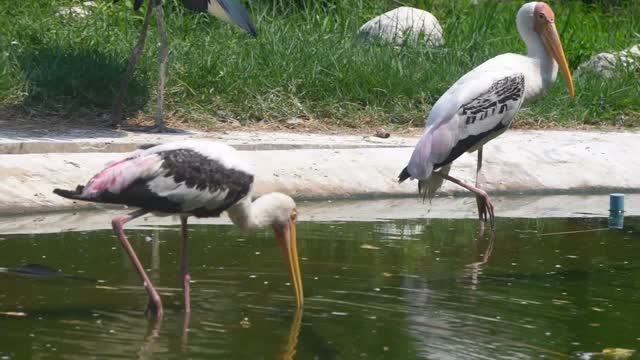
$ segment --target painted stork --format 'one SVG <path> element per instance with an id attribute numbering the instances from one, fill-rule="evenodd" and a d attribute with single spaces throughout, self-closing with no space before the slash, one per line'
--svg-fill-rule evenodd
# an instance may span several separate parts
<path id="1" fill-rule="evenodd" d="M 554 21 L 554 14 L 550 6 L 542 2 L 529 2 L 520 7 L 516 18 L 517 28 L 527 47 L 527 55 L 507 53 L 492 58 L 466 74 L 450 87 L 434 105 L 427 118 L 425 131 L 414 150 L 408 164 L 399 175 L 399 183 L 409 178 L 418 180 L 418 189 L 423 196 L 431 199 L 444 180 L 448 180 L 467 189 L 476 195 L 481 231 L 487 219 L 494 226 L 494 207 L 487 193 L 479 188 L 479 176 L 482 165 L 482 148 L 484 144 L 507 130 L 521 106 L 544 93 L 555 82 L 559 66 L 565 79 L 570 95 L 575 96 L 574 85 Z M 478 150 L 475 186 L 467 184 L 449 175 L 451 163 L 465 152 L 472 152 Z"/>
<path id="2" fill-rule="evenodd" d="M 155 117 L 155 125 L 152 131 L 157 132 L 164 132 L 170 130 L 165 126 L 163 118 L 164 92 L 165 76 L 168 58 L 168 39 L 162 6 L 162 0 L 148 0 L 148 5 L 140 34 L 128 62 L 127 72 L 122 82 L 120 91 L 116 96 L 109 120 L 110 126 L 117 127 L 122 122 L 123 100 L 127 97 L 128 83 L 142 54 L 152 10 L 156 9 L 157 24 L 160 36 L 159 65 L 159 79 L 157 105 L 157 109 Z M 236 0 L 182 0 L 183 5 L 190 10 L 202 12 L 206 11 L 212 15 L 226 22 L 237 25 L 253 37 L 258 36 L 255 28 L 245 8 Z M 142 6 L 143 0 L 134 0 L 134 10 L 138 10 Z"/>
<path id="3" fill-rule="evenodd" d="M 85 186 L 80 185 L 74 190 L 55 189 L 54 193 L 70 199 L 103 203 L 122 204 L 141 208 L 128 214 L 115 217 L 112 221 L 113 230 L 132 261 L 143 282 L 149 296 L 149 301 L 146 312 L 154 312 L 159 319 L 163 316 L 163 310 L 160 297 L 150 280 L 123 230 L 123 226 L 128 222 L 150 212 L 162 214 L 179 214 L 181 221 L 181 249 L 180 270 L 184 293 L 185 311 L 190 314 L 190 276 L 187 265 L 187 220 L 189 216 L 204 217 L 219 217 L 225 210 L 233 222 L 243 230 L 251 231 L 266 226 L 271 226 L 283 252 L 291 275 L 298 308 L 303 306 L 303 288 L 298 258 L 296 230 L 297 213 L 295 201 L 283 193 L 269 193 L 252 201 L 254 175 L 249 166 L 241 160 L 234 149 L 221 143 L 193 140 L 158 145 L 135 151 L 121 160 L 110 163 L 100 172 L 91 178 Z"/>

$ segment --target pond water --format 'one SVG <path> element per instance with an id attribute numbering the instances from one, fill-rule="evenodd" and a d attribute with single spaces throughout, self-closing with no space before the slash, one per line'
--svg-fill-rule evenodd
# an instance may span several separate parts
<path id="1" fill-rule="evenodd" d="M 178 274 L 179 228 L 170 226 L 128 231 L 133 244 L 162 294 L 167 314 L 162 322 L 150 321 L 142 315 L 147 299 L 136 274 L 110 230 L 29 235 L 0 235 L 0 267 L 14 267 L 35 262 L 74 276 L 99 279 L 98 283 L 85 280 L 0 273 L 0 359 L 176 358 L 299 359 L 429 359 L 565 358 L 597 358 L 604 348 L 636 349 L 640 347 L 640 218 L 626 218 L 624 230 L 606 230 L 607 219 L 499 219 L 495 237 L 477 235 L 477 220 L 435 220 L 415 219 L 373 222 L 303 222 L 298 225 L 299 246 L 306 298 L 304 312 L 296 312 L 292 288 L 277 245 L 269 230 L 246 236 L 229 225 L 198 225 L 191 227 L 190 260 L 192 279 L 192 316 L 185 318 Z"/>

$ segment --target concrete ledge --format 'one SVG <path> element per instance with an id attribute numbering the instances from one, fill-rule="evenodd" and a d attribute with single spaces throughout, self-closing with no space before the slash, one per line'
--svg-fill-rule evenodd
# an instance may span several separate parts
<path id="1" fill-rule="evenodd" d="M 368 221 L 384 221 L 400 219 L 425 219 L 419 226 L 429 226 L 430 219 L 477 219 L 475 200 L 469 197 L 435 197 L 430 205 L 417 198 L 356 201 L 335 201 L 299 202 L 298 207 L 301 222 Z M 608 195 L 584 195 L 524 196 L 498 196 L 493 199 L 499 209 L 497 227 L 498 232 L 501 226 L 501 218 L 537 218 L 608 217 Z M 111 219 L 115 216 L 127 212 L 123 207 L 106 206 L 102 209 L 90 211 L 56 212 L 0 217 L 0 234 L 56 233 L 66 231 L 81 231 L 106 230 L 111 228 Z M 127 225 L 128 229 L 151 229 L 180 223 L 178 216 L 159 217 L 148 215 L 134 221 Z M 640 216 L 640 194 L 625 196 L 627 210 L 625 216 Z M 190 218 L 189 224 L 230 224 L 227 216 L 217 218 Z"/>
<path id="2" fill-rule="evenodd" d="M 380 139 L 354 136 L 320 135 L 280 133 L 234 133 L 217 135 L 217 139 L 241 148 L 245 146 L 277 146 L 283 150 L 242 150 L 240 154 L 255 166 L 257 178 L 256 189 L 258 194 L 273 191 L 285 192 L 297 199 L 344 199 L 416 196 L 417 182 L 396 183 L 397 175 L 409 159 L 417 138 Z M 485 147 L 484 188 L 492 194 L 550 194 L 604 193 L 611 191 L 640 192 L 640 133 L 634 132 L 518 131 L 510 131 L 491 142 Z M 121 153 L 92 151 L 104 145 L 104 138 L 85 139 L 76 134 L 70 139 L 60 136 L 44 142 L 59 150 L 72 149 L 68 143 L 95 144 L 91 151 L 35 154 L 0 154 L 0 213 L 13 214 L 93 207 L 89 204 L 70 202 L 51 193 L 54 187 L 70 188 L 83 184 L 107 162 L 122 157 Z M 112 146 L 127 150 L 137 144 L 166 142 L 203 135 L 148 135 L 127 133 L 128 141 L 112 139 Z M 465 154 L 454 163 L 452 175 L 472 183 L 475 176 L 475 154 Z M 18 149 L 28 150 L 34 138 L 3 140 L 0 135 L 0 144 L 9 144 Z M 446 194 L 466 193 L 463 189 L 446 182 L 442 190 Z"/>
<path id="3" fill-rule="evenodd" d="M 174 134 L 151 134 L 100 129 L 92 130 L 81 129 L 62 133 L 39 130 L 24 132 L 5 130 L 0 130 L 0 154 L 84 153 L 105 153 L 130 152 L 136 150 L 140 145 L 161 143 L 191 139 L 205 139 L 223 142 L 233 146 L 239 150 L 255 151 L 264 150 L 319 149 L 338 149 L 384 147 L 411 147 L 415 145 L 411 138 L 405 138 L 399 137 L 387 139 L 382 139 L 372 136 L 346 135 L 301 134 L 281 132 L 276 133 L 270 132 L 210 132 L 190 131 Z"/>

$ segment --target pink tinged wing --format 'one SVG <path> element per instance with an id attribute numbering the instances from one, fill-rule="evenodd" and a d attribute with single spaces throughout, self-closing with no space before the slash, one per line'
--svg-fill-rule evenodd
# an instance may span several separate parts
<path id="1" fill-rule="evenodd" d="M 408 171 L 412 178 L 419 179 L 426 179 L 430 174 L 432 170 L 429 160 L 431 152 L 432 135 L 428 129 L 423 135 L 414 149 L 408 165 Z"/>
<path id="2" fill-rule="evenodd" d="M 454 135 L 449 124 L 444 123 L 439 126 L 429 127 L 424 134 L 416 146 L 409 162 L 408 169 L 410 175 L 414 178 L 424 180 L 430 176 L 436 164 L 440 164 L 446 159 L 454 145 Z"/>
<path id="3" fill-rule="evenodd" d="M 94 198 L 107 191 L 114 194 L 117 194 L 137 180 L 148 180 L 158 175 L 161 165 L 161 159 L 159 155 L 155 154 L 148 154 L 150 155 L 140 156 L 110 163 L 107 167 L 93 177 L 84 188 L 83 193 L 83 197 L 89 198 Z"/>

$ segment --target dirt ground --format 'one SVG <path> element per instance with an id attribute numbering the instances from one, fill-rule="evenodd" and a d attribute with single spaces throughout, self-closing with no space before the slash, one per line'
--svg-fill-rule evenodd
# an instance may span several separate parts
<path id="1" fill-rule="evenodd" d="M 249 122 L 227 121 L 213 117 L 193 119 L 184 115 L 168 112 L 165 118 L 165 122 L 170 128 L 186 130 L 193 130 L 217 132 L 232 131 L 268 131 L 316 133 L 323 134 L 358 135 L 385 137 L 391 135 L 407 137 L 420 135 L 424 130 L 422 121 L 407 125 L 367 123 L 363 121 L 359 127 L 340 126 L 330 121 L 325 121 L 314 119 L 298 119 L 293 123 L 285 121 L 271 121 Z M 108 128 L 106 113 L 98 114 L 94 113 L 64 114 L 49 112 L 28 110 L 20 107 L 0 108 L 0 127 L 7 130 L 37 131 L 46 129 L 48 131 L 63 131 L 69 129 L 85 129 Z M 531 130 L 560 130 L 573 129 L 583 131 L 617 131 L 630 129 L 619 126 L 602 126 L 584 125 L 560 126 L 554 123 L 547 123 L 516 119 L 512 126 L 513 129 Z M 153 125 L 154 119 L 149 114 L 137 113 L 127 119 L 126 124 L 120 128 L 123 130 L 138 130 Z"/>

